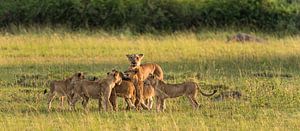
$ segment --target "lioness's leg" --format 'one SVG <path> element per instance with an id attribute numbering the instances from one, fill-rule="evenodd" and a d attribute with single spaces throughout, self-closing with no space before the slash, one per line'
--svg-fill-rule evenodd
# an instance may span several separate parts
<path id="1" fill-rule="evenodd" d="M 129 110 L 130 110 L 130 109 L 135 107 L 131 100 L 129 98 L 125 98 L 125 100 L 127 104 L 127 105 L 126 109 Z"/>
<path id="2" fill-rule="evenodd" d="M 71 100 L 70 99 L 71 103 L 71 107 L 74 111 L 75 110 L 75 106 L 77 101 L 82 97 L 76 93 L 75 93 Z M 83 99 L 82 103 L 82 105 L 84 101 Z"/>
<path id="3" fill-rule="evenodd" d="M 163 112 L 166 108 L 165 101 L 165 100 L 166 99 L 161 99 L 161 108 Z"/>
<path id="4" fill-rule="evenodd" d="M 50 93 L 48 97 L 48 110 L 52 109 L 51 108 L 52 102 L 54 99 L 56 95 L 55 93 Z"/>
<path id="5" fill-rule="evenodd" d="M 82 98 L 84 99 L 82 103 L 82 104 L 84 108 L 85 110 L 89 101 L 89 97 L 85 96 Z"/>
<path id="6" fill-rule="evenodd" d="M 105 111 L 108 111 L 111 107 L 110 101 L 109 100 L 111 93 L 111 89 L 108 87 L 104 93 L 104 105 L 105 109 L 104 107 Z"/>
<path id="7" fill-rule="evenodd" d="M 132 107 L 136 108 L 136 107 L 133 103 L 137 102 L 136 101 L 135 96 L 133 96 L 130 98 L 131 104 L 132 102 Z M 131 108 L 127 106 L 126 110 L 130 110 L 127 108 Z"/>
<path id="8" fill-rule="evenodd" d="M 109 99 L 113 107 L 113 110 L 116 111 L 117 111 L 117 99 L 116 90 L 113 88 Z"/>
<path id="9" fill-rule="evenodd" d="M 61 103 L 60 104 L 62 110 L 64 107 L 64 96 L 60 96 L 62 97 L 59 99 L 61 99 Z"/>
<path id="10" fill-rule="evenodd" d="M 147 105 L 149 107 L 148 103 L 149 105 L 149 99 L 145 99 L 144 101 L 145 105 Z"/>
<path id="11" fill-rule="evenodd" d="M 156 97 L 156 110 L 159 111 L 160 111 L 161 107 L 160 108 L 161 104 L 161 101 L 159 97 Z"/>
<path id="12" fill-rule="evenodd" d="M 153 103 L 153 98 L 152 97 L 148 99 L 149 103 L 148 104 L 149 109 L 152 109 Z"/>
<path id="13" fill-rule="evenodd" d="M 140 89 L 140 97 L 139 102 L 143 109 L 149 110 L 149 107 L 145 104 L 144 100 L 143 91 L 144 85 L 144 81 L 141 81 L 139 85 L 141 86 Z"/>
<path id="14" fill-rule="evenodd" d="M 134 84 L 135 88 L 135 92 L 136 96 L 135 105 L 137 108 L 138 109 L 140 109 L 141 105 L 140 106 L 141 96 L 142 95 L 141 92 L 142 94 L 140 87 L 141 89 L 140 83 L 139 85 L 139 81 L 137 84 Z"/>
<path id="15" fill-rule="evenodd" d="M 98 107 L 99 109 L 97 110 L 101 111 L 102 107 L 103 109 L 102 104 L 102 98 L 100 97 L 98 101 Z"/>
<path id="16" fill-rule="evenodd" d="M 195 104 L 195 108 L 199 108 L 200 105 L 199 104 L 196 99 L 196 97 L 192 97 L 192 99 Z"/>
<path id="17" fill-rule="evenodd" d="M 136 91 L 136 96 L 135 107 L 136 105 L 137 109 L 141 109 L 139 108 L 141 107 L 145 109 L 149 110 L 149 109 L 145 104 L 143 100 L 143 88 L 144 82 L 142 81 L 138 81 L 138 83 L 139 84 L 135 85 Z"/>
<path id="18" fill-rule="evenodd" d="M 187 96 L 188 99 L 194 109 L 196 109 L 198 106 L 198 102 L 197 104 L 196 99 L 193 98 L 195 97 L 188 95 L 190 96 Z"/>

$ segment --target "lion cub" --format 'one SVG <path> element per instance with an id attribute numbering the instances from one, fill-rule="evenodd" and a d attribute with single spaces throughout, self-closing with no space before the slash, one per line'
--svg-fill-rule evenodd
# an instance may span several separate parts
<path id="1" fill-rule="evenodd" d="M 135 88 L 132 82 L 128 80 L 125 80 L 123 79 L 120 85 L 116 85 L 115 87 L 112 91 L 110 98 L 110 103 L 111 101 L 114 110 L 117 110 L 117 97 L 121 97 L 124 98 L 127 104 L 127 105 L 126 109 L 129 110 L 132 108 L 136 108 L 135 107 L 133 104 L 133 103 L 135 99 Z"/>
<path id="2" fill-rule="evenodd" d="M 111 102 L 113 106 L 114 110 L 117 110 L 117 97 L 121 97 L 124 98 L 127 104 L 126 110 L 129 110 L 136 107 L 132 104 L 135 103 L 136 100 L 135 95 L 135 88 L 133 84 L 130 80 L 125 80 L 123 79 L 121 84 L 120 85 L 116 85 L 112 92 L 110 99 Z M 143 96 L 144 96 L 143 99 L 145 101 L 145 105 L 150 109 L 152 109 L 152 103 L 154 95 L 154 88 L 150 85 L 145 83 L 144 85 Z"/>
<path id="3" fill-rule="evenodd" d="M 198 90 L 199 90 L 202 95 L 206 96 L 210 96 L 214 95 L 217 91 L 218 90 L 214 90 L 213 93 L 209 94 L 206 94 L 201 91 L 198 86 L 195 82 L 186 82 L 179 84 L 168 84 L 161 80 L 160 80 L 154 76 L 150 76 L 145 80 L 147 81 L 153 86 L 155 90 L 156 102 L 156 107 L 157 111 L 164 111 L 165 109 L 165 99 L 170 98 L 175 98 L 181 96 L 186 96 L 189 100 L 193 108 L 195 109 L 199 107 L 199 105 L 196 99 Z"/>
<path id="4" fill-rule="evenodd" d="M 71 103 L 72 107 L 73 105 L 73 110 L 75 107 L 75 103 L 79 100 L 77 99 L 83 98 L 82 106 L 86 109 L 86 107 L 90 98 L 94 99 L 98 99 L 98 101 L 99 111 L 102 107 L 103 104 L 104 106 L 104 110 L 107 111 L 110 109 L 111 105 L 109 100 L 112 90 L 115 86 L 116 85 L 120 85 L 122 81 L 122 78 L 120 72 L 113 70 L 112 72 L 108 72 L 106 78 L 101 80 L 102 81 L 92 81 L 84 80 L 76 81 L 72 81 L 71 84 L 73 84 L 74 88 L 74 93 Z"/>
<path id="5" fill-rule="evenodd" d="M 155 91 L 153 86 L 147 81 L 145 81 L 144 84 L 143 95 L 143 99 L 145 103 L 146 106 L 150 109 L 152 109 L 153 103 L 153 98 L 155 95 Z"/>
<path id="6" fill-rule="evenodd" d="M 70 77 L 64 80 L 56 81 L 51 81 L 50 86 L 50 91 L 48 97 L 48 112 L 51 108 L 51 104 L 55 97 L 56 96 L 60 96 L 61 98 L 61 109 L 63 106 L 64 97 L 67 97 L 67 99 L 70 103 L 71 97 L 70 99 L 72 92 L 71 94 L 72 89 L 71 82 L 73 80 L 80 80 L 84 79 L 84 76 L 82 72 L 78 73 L 76 73 Z M 44 91 L 44 94 L 48 93 L 47 92 L 46 88 Z"/>

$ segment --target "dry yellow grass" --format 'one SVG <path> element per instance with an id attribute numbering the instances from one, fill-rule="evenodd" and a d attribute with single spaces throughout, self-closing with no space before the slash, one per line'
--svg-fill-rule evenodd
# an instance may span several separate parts
<path id="1" fill-rule="evenodd" d="M 0 125 L 3 130 L 118 130 L 208 130 L 296 130 L 300 128 L 300 109 L 300 76 L 300 36 L 279 38 L 268 36 L 268 43 L 235 43 L 225 44 L 226 32 L 209 33 L 206 34 L 178 33 L 163 36 L 145 35 L 137 36 L 98 34 L 87 35 L 78 33 L 39 34 L 4 35 L 0 36 Z M 196 111 L 192 110 L 186 99 L 182 98 L 167 101 L 167 112 L 158 114 L 154 111 L 130 112 L 123 111 L 106 113 L 96 111 L 96 102 L 91 101 L 90 110 L 87 114 L 81 108 L 78 112 L 68 111 L 61 111 L 56 107 L 52 113 L 46 112 L 46 99 L 42 92 L 47 86 L 47 80 L 60 79 L 80 70 L 90 75 L 102 76 L 113 68 L 124 70 L 129 66 L 125 54 L 129 53 L 145 53 L 144 62 L 154 62 L 159 64 L 164 68 L 166 81 L 170 83 L 178 83 L 192 78 L 203 84 L 223 84 L 234 90 L 240 90 L 243 94 L 243 100 L 236 101 L 214 102 L 205 97 L 199 96 L 199 100 L 203 107 Z M 262 76 L 254 75 L 261 72 Z M 25 81 L 20 77 L 25 76 Z M 202 89 L 210 89 L 208 86 Z"/>

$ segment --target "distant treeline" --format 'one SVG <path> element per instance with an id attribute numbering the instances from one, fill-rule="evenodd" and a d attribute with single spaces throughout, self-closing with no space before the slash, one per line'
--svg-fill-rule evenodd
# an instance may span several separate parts
<path id="1" fill-rule="evenodd" d="M 192 30 L 202 28 L 226 28 L 230 27 L 243 28 L 245 27 L 261 31 L 279 31 L 300 32 L 300 4 L 299 0 L 0 0 L 0 28 L 6 28 L 12 25 L 21 25 L 25 26 L 36 25 L 65 26 L 73 29 L 86 28 L 90 29 L 97 28 L 110 30 L 117 29 L 129 29 L 138 32 L 165 31 Z"/>

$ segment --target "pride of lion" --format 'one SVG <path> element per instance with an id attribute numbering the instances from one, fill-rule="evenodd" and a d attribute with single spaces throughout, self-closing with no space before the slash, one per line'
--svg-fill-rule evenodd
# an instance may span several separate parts
<path id="1" fill-rule="evenodd" d="M 198 92 L 204 96 L 212 96 L 218 91 L 213 89 L 213 92 L 208 94 L 202 92 L 196 82 L 188 81 L 177 84 L 171 84 L 164 82 L 163 71 L 160 65 L 153 63 L 142 64 L 143 54 L 129 54 L 125 56 L 129 59 L 130 64 L 127 70 L 123 72 L 114 69 L 107 73 L 105 78 L 91 80 L 85 79 L 83 72 L 76 73 L 64 80 L 58 81 L 52 81 L 50 84 L 50 90 L 48 94 L 48 110 L 51 111 L 51 104 L 56 95 L 61 97 L 61 107 L 63 107 L 64 98 L 66 98 L 71 109 L 75 111 L 75 106 L 78 100 L 82 100 L 82 105 L 85 110 L 87 110 L 87 106 L 90 99 L 94 99 L 98 100 L 98 106 L 99 110 L 109 111 L 112 110 L 117 111 L 118 109 L 117 98 L 120 97 L 124 99 L 127 105 L 126 110 L 136 109 L 137 110 L 151 110 L 153 105 L 153 99 L 155 98 L 156 111 L 164 111 L 166 108 L 165 100 L 171 98 L 183 96 L 187 97 L 193 109 L 198 109 L 200 105 L 197 100 Z M 43 93 L 47 93 L 46 89 Z"/>

